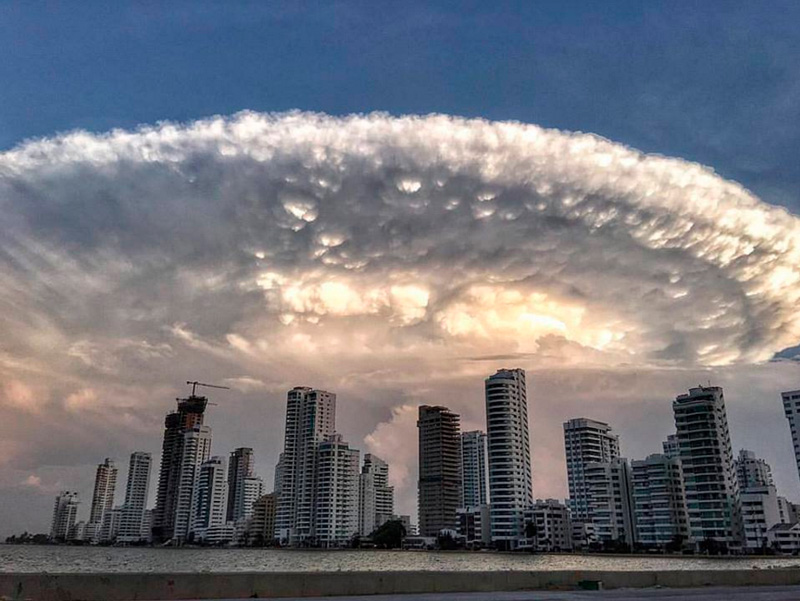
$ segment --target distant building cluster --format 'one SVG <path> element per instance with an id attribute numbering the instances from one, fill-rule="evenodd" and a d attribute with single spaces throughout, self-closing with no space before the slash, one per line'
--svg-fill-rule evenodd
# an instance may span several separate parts
<path id="1" fill-rule="evenodd" d="M 110 458 L 98 465 L 88 522 L 78 521 L 79 494 L 65 490 L 55 498 L 50 537 L 53 541 L 79 541 L 95 544 L 148 544 L 269 545 L 334 548 L 368 538 L 391 520 L 403 523 L 407 547 L 459 546 L 471 549 L 558 551 L 588 550 L 723 553 L 800 552 L 800 508 L 777 493 L 770 466 L 748 449 L 733 454 L 722 388 L 699 386 L 677 396 L 672 403 L 675 429 L 662 444 L 662 451 L 632 462 L 620 455 L 619 437 L 608 423 L 581 417 L 563 423 L 569 499 L 533 499 L 526 377 L 523 369 L 502 369 L 485 379 L 486 431 L 460 431 L 460 416 L 444 406 L 424 405 L 418 408 L 418 529 L 407 516 L 396 515 L 388 463 L 373 454 L 360 455 L 336 430 L 336 394 L 307 387 L 294 387 L 287 395 L 283 450 L 276 465 L 273 491 L 266 494 L 263 480 L 256 473 L 253 449 L 244 447 L 233 450 L 227 459 L 211 455 L 212 429 L 203 423 L 209 399 L 193 393 L 166 416 L 155 508 L 147 509 L 152 463 L 151 454 L 137 451 L 130 455 L 124 504 L 114 506 L 118 468 Z M 781 393 L 800 474 L 800 390 Z"/>
<path id="2" fill-rule="evenodd" d="M 177 409 L 166 416 L 155 508 L 146 510 L 152 462 L 150 453 L 138 452 L 131 454 L 124 505 L 114 507 L 117 468 L 111 459 L 106 459 L 97 469 L 89 522 L 76 521 L 79 503 L 76 492 L 62 492 L 56 499 L 50 536 L 53 541 L 78 541 L 96 544 L 147 544 L 266 545 L 338 547 L 352 544 L 354 537 L 368 536 L 389 520 L 400 520 L 410 534 L 413 530 L 409 517 L 394 515 L 394 489 L 389 484 L 389 464 L 373 454 L 366 454 L 361 464 L 359 451 L 352 448 L 335 430 L 336 394 L 298 386 L 288 392 L 284 448 L 275 470 L 274 491 L 265 495 L 263 480 L 256 475 L 253 449 L 244 447 L 233 450 L 227 459 L 211 455 L 212 429 L 203 423 L 209 399 L 195 394 L 177 401 Z"/>

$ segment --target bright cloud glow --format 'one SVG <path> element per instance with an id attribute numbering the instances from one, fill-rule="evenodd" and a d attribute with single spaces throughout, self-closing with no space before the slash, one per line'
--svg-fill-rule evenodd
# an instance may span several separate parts
<path id="1" fill-rule="evenodd" d="M 536 126 L 439 116 L 394 118 L 381 114 L 340 118 L 304 113 L 269 115 L 247 112 L 230 117 L 98 134 L 79 132 L 32 142 L 0 155 L 0 302 L 5 324 L 0 351 L 0 435 L 15 460 L 40 448 L 41 462 L 82 454 L 83 441 L 65 452 L 58 440 L 80 440 L 87 419 L 102 433 L 122 423 L 158 436 L 161 418 L 182 380 L 216 378 L 255 403 L 251 409 L 269 416 L 270 446 L 279 444 L 283 390 L 300 383 L 329 387 L 359 406 L 351 415 L 353 429 L 373 451 L 402 454 L 413 431 L 413 405 L 423 401 L 460 403 L 447 390 L 480 390 L 480 376 L 501 365 L 474 362 L 490 357 L 522 367 L 669 370 L 758 363 L 800 340 L 800 220 L 700 165 L 640 152 L 593 135 L 547 130 Z M 393 475 L 398 485 L 411 486 L 410 454 Z M 44 414 L 55 432 L 26 439 Z M 244 423 L 252 420 L 231 402 L 227 413 Z"/>

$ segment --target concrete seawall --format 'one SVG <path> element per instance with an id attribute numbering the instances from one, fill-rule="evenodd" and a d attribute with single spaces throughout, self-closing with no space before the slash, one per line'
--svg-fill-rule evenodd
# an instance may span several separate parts
<path id="1" fill-rule="evenodd" d="M 576 589 L 580 581 L 601 581 L 606 589 L 620 588 L 671 587 L 800 585 L 800 568 L 760 570 L 715 570 L 643 572 L 631 571 L 582 571 L 396 572 L 196 573 L 86 573 L 64 574 L 0 574 L 0 599 L 47 601 L 112 601 L 292 597 L 417 593 L 515 591 L 545 589 Z"/>

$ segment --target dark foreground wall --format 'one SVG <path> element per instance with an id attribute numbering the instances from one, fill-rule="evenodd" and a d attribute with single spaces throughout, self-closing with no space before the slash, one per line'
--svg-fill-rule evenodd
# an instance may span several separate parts
<path id="1" fill-rule="evenodd" d="M 547 589 L 575 589 L 581 580 L 602 581 L 604 588 L 678 587 L 769 585 L 800 585 L 800 569 L 760 569 L 644 572 L 563 571 L 543 572 L 337 572 L 297 573 L 223 573 L 123 574 L 0 574 L 0 599 L 44 601 L 111 601 L 287 597 L 446 592 L 478 592 Z"/>

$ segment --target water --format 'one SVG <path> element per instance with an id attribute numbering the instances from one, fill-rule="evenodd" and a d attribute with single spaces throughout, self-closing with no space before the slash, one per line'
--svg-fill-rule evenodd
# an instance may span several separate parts
<path id="1" fill-rule="evenodd" d="M 245 572 L 372 571 L 435 571 L 556 570 L 616 570 L 647 571 L 713 569 L 765 569 L 787 567 L 800 567 L 800 557 L 726 558 L 715 559 L 684 557 L 637 556 L 633 557 L 572 555 L 537 555 L 492 553 L 354 550 L 326 551 L 260 549 L 176 549 L 28 546 L 0 545 L 0 572 Z"/>

